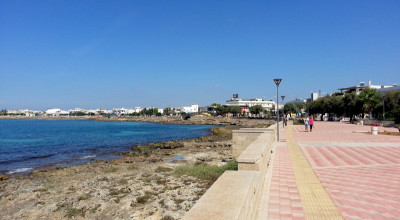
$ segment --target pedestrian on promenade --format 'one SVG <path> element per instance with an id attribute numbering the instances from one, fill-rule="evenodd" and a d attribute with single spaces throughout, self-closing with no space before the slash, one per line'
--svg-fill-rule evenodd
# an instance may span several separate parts
<path id="1" fill-rule="evenodd" d="M 284 115 L 283 122 L 284 126 L 287 126 L 287 119 L 286 115 Z"/>
<path id="2" fill-rule="evenodd" d="M 305 127 L 305 131 L 308 132 L 309 121 L 309 117 L 306 117 L 304 120 Z"/>
<path id="3" fill-rule="evenodd" d="M 310 126 L 310 131 L 311 133 L 314 125 L 313 115 L 311 115 L 310 118 L 309 122 Z"/>

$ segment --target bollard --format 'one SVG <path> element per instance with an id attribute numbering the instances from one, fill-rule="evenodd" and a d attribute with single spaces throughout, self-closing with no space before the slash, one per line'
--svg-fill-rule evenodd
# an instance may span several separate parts
<path id="1" fill-rule="evenodd" d="M 378 133 L 378 127 L 376 126 L 371 126 L 371 131 L 372 135 L 377 135 Z"/>

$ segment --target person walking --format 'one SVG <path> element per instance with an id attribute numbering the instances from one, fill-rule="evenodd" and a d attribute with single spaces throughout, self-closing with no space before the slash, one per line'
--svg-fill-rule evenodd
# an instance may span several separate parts
<path id="1" fill-rule="evenodd" d="M 310 118 L 309 122 L 310 126 L 310 131 L 311 133 L 314 125 L 313 115 L 311 115 Z"/>
<path id="2" fill-rule="evenodd" d="M 309 117 L 306 117 L 304 120 L 305 127 L 305 131 L 308 132 L 309 121 Z"/>

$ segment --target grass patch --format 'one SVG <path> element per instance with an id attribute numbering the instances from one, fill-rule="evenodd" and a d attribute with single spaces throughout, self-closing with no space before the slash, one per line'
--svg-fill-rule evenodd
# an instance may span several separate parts
<path id="1" fill-rule="evenodd" d="M 119 189 L 114 188 L 110 189 L 109 195 L 112 196 L 116 196 L 121 194 L 125 194 L 128 192 L 124 189 Z"/>
<path id="2" fill-rule="evenodd" d="M 79 209 L 73 208 L 69 208 L 66 213 L 65 217 L 71 218 L 79 216 L 84 217 L 85 217 L 86 211 L 86 209 L 84 208 Z"/>
<path id="3" fill-rule="evenodd" d="M 166 217 L 165 215 L 162 219 L 161 217 L 161 220 L 176 220 L 174 218 L 168 215 Z"/>
<path id="4" fill-rule="evenodd" d="M 128 182 L 128 180 L 124 179 L 122 179 L 117 182 L 122 185 L 126 185 Z"/>
<path id="5" fill-rule="evenodd" d="M 141 204 L 143 204 L 147 203 L 147 201 L 153 196 L 157 194 L 149 191 L 145 191 L 145 194 L 144 195 L 137 198 L 137 202 Z"/>
<path id="6" fill-rule="evenodd" d="M 175 198 L 174 200 L 175 204 L 179 205 L 180 204 L 186 200 L 180 199 Z"/>
<path id="7" fill-rule="evenodd" d="M 136 170 L 139 168 L 135 165 L 132 165 L 127 168 L 129 170 Z"/>
<path id="8" fill-rule="evenodd" d="M 137 198 L 137 202 L 141 204 L 143 204 L 147 203 L 147 202 L 150 198 L 152 196 L 146 195 L 142 196 L 141 196 Z"/>
<path id="9" fill-rule="evenodd" d="M 182 175 L 192 176 L 200 179 L 212 181 L 213 182 L 227 170 L 237 170 L 238 168 L 238 164 L 236 160 L 232 160 L 227 163 L 223 166 L 209 165 L 203 162 L 198 162 L 193 165 L 190 165 L 180 166 L 175 169 L 174 174 L 175 175 L 179 177 L 184 176 Z"/>
<path id="10" fill-rule="evenodd" d="M 101 207 L 101 204 L 96 204 L 96 206 L 94 208 L 90 209 L 90 213 L 94 213 L 99 209 L 97 208 Z"/>
<path id="11" fill-rule="evenodd" d="M 56 187 L 55 186 L 54 184 L 47 183 L 41 188 L 33 190 L 33 192 L 45 192 L 52 188 Z"/>
<path id="12" fill-rule="evenodd" d="M 159 185 L 163 185 L 167 183 L 167 180 L 163 178 L 159 177 L 156 179 L 156 183 Z"/>
<path id="13" fill-rule="evenodd" d="M 118 169 L 114 167 L 107 169 L 103 172 L 108 173 L 113 173 L 117 171 Z"/>
<path id="14" fill-rule="evenodd" d="M 85 200 L 86 200 L 92 197 L 91 196 L 88 192 L 87 194 L 83 195 L 78 198 L 78 201 Z"/>
<path id="15" fill-rule="evenodd" d="M 169 172 L 173 170 L 172 168 L 164 167 L 159 166 L 159 168 L 158 166 L 155 170 L 155 172 L 160 173 L 165 172 Z"/>

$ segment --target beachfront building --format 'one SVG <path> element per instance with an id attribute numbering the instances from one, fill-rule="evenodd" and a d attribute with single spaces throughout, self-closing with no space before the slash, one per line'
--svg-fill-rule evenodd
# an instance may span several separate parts
<path id="1" fill-rule="evenodd" d="M 360 84 L 359 85 L 343 88 L 339 88 L 340 91 L 346 93 L 356 92 L 356 94 L 360 94 L 363 89 L 368 88 L 373 89 L 377 89 L 378 91 L 382 89 L 389 89 L 395 87 L 397 87 L 397 84 L 389 85 L 373 85 L 371 84 L 371 80 L 370 79 L 366 85 L 365 82 L 360 82 Z"/>
<path id="2" fill-rule="evenodd" d="M 193 104 L 190 106 L 188 106 L 176 108 L 176 112 L 178 113 L 179 112 L 189 113 L 187 114 L 192 113 L 198 113 L 199 111 L 199 106 L 197 104 Z"/>
<path id="3" fill-rule="evenodd" d="M 134 111 L 135 113 L 139 113 L 144 109 L 140 107 L 139 107 L 135 107 Z"/>
<path id="4" fill-rule="evenodd" d="M 41 111 L 37 111 L 26 109 L 24 110 L 7 110 L 7 114 L 10 115 L 17 115 L 21 116 L 32 117 L 41 116 L 43 112 Z"/>
<path id="5" fill-rule="evenodd" d="M 272 110 L 276 109 L 276 104 L 274 101 L 270 100 L 269 101 L 257 98 L 253 99 L 240 99 L 238 95 L 239 94 L 233 94 L 231 100 L 227 100 L 226 102 L 226 106 L 238 106 L 242 107 L 242 112 L 247 113 L 245 114 L 249 113 L 249 108 L 253 106 L 260 105 L 262 106 L 264 110 Z"/>
<path id="6" fill-rule="evenodd" d="M 136 112 L 135 109 L 129 109 L 121 108 L 119 109 L 112 109 L 112 113 L 116 115 L 121 116 L 134 113 Z"/>
<path id="7" fill-rule="evenodd" d="M 57 108 L 53 109 L 49 109 L 45 111 L 46 116 L 53 117 L 68 116 L 69 116 L 69 112 L 67 111 L 62 110 Z"/>

